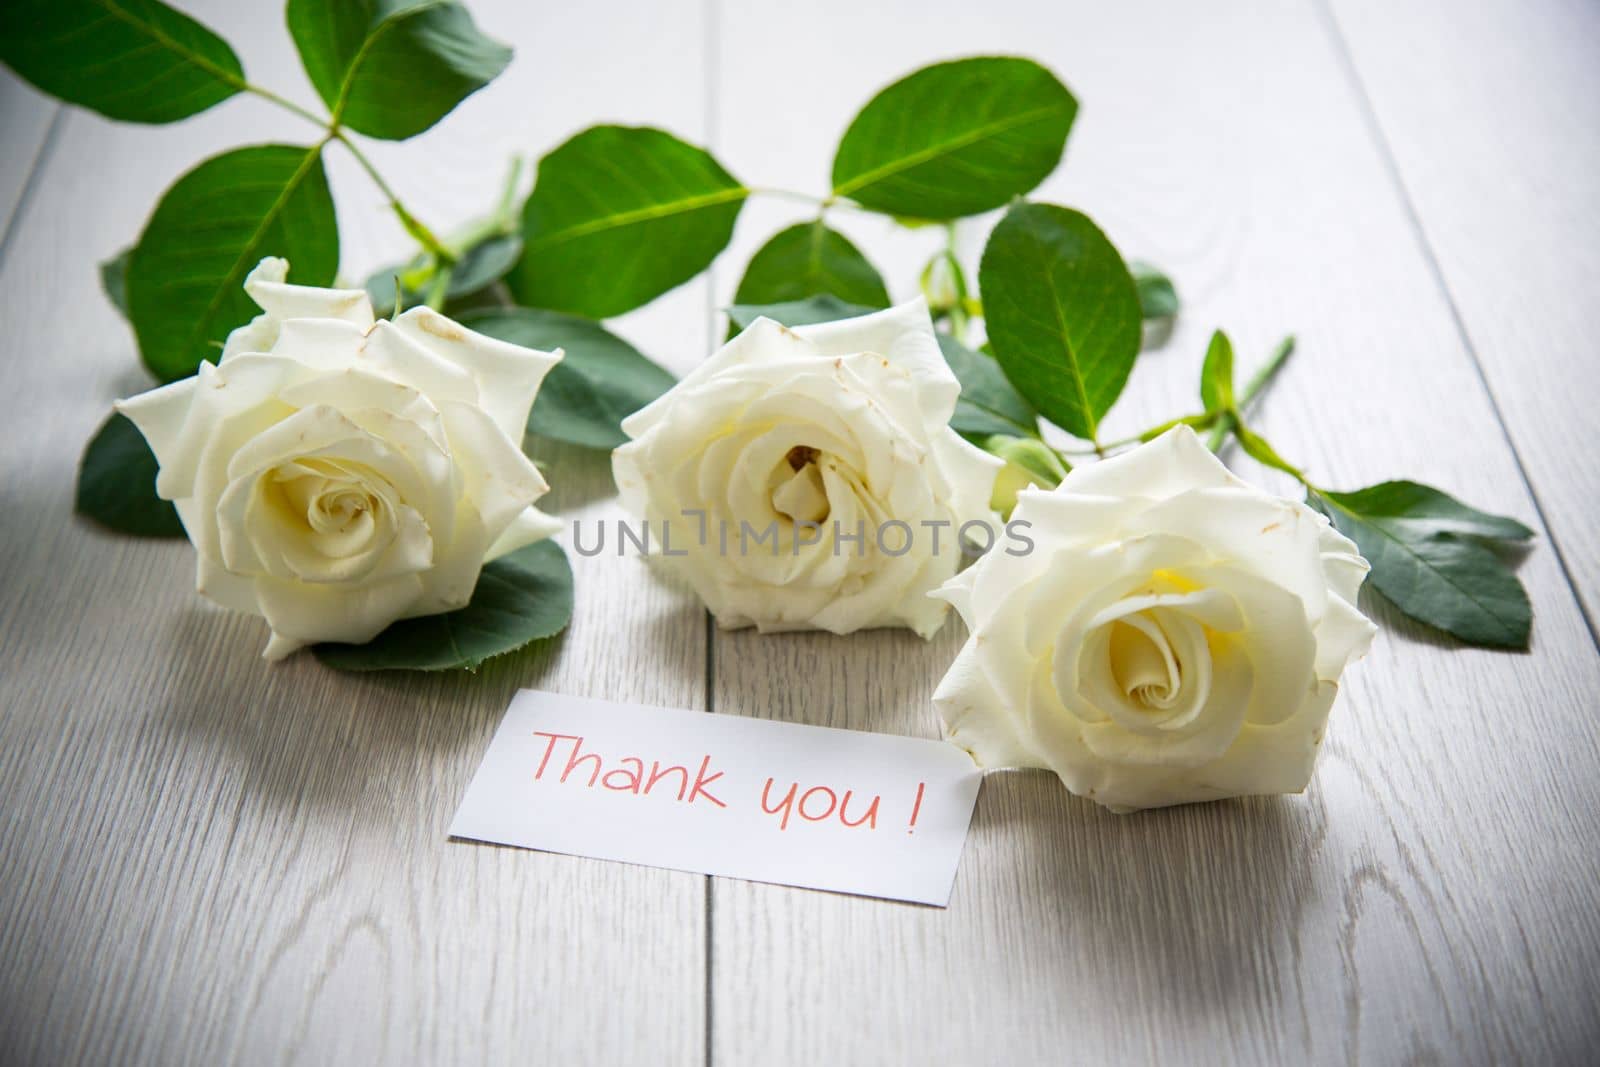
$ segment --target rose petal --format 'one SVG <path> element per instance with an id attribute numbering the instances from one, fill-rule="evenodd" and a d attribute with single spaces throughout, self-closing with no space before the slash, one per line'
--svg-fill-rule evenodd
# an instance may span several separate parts
<path id="1" fill-rule="evenodd" d="M 880 312 L 837 321 L 799 327 L 794 331 L 817 348 L 824 357 L 871 353 L 883 357 L 888 363 L 908 373 L 915 388 L 916 406 L 922 413 L 925 429 L 931 437 L 947 427 L 961 388 L 939 348 L 925 300 L 920 296 Z"/>
<path id="2" fill-rule="evenodd" d="M 299 318 L 343 320 L 364 332 L 373 325 L 373 315 L 369 299 L 363 290 L 343 290 L 285 284 L 289 263 L 281 258 L 269 257 L 260 261 L 247 277 L 243 288 L 264 312 L 249 323 L 232 331 L 226 340 L 219 362 L 228 361 L 241 354 L 267 352 L 277 344 L 282 326 L 286 321 Z"/>
<path id="3" fill-rule="evenodd" d="M 1324 680 L 1336 680 L 1347 666 L 1368 653 L 1377 633 L 1377 627 L 1352 605 L 1336 597 L 1330 597 L 1324 616 L 1316 624 L 1317 659 L 1316 670 L 1318 678 Z"/>
<path id="4" fill-rule="evenodd" d="M 273 641 L 267 652 L 268 658 L 279 658 L 298 647 L 317 642 L 366 643 L 407 612 L 423 593 L 423 578 L 413 573 L 383 581 L 361 586 L 321 585 L 262 577 L 254 581 L 260 610 L 273 632 Z"/>
<path id="5" fill-rule="evenodd" d="M 1236 477 L 1207 449 L 1189 426 L 1179 425 L 1152 441 L 1114 457 L 1074 468 L 1059 487 L 1060 491 L 1119 497 L 1134 495 L 1147 500 L 1157 501 L 1198 489 L 1246 485 Z"/>
<path id="6" fill-rule="evenodd" d="M 161 467 L 176 461 L 176 446 L 194 399 L 194 393 L 200 379 L 196 376 L 163 386 L 113 404 L 114 409 L 129 419 L 142 434 Z"/>
<path id="7" fill-rule="evenodd" d="M 530 460 L 506 436 L 482 409 L 470 404 L 452 402 L 443 405 L 441 412 L 467 497 L 474 503 L 491 543 L 497 539 L 517 516 L 548 490 L 548 485 Z"/>
<path id="8" fill-rule="evenodd" d="M 430 308 L 421 305 L 405 312 L 393 321 L 393 329 L 465 371 L 475 381 L 482 406 L 510 440 L 521 443 L 536 396 L 545 375 L 564 357 L 562 351 L 545 352 L 495 339 L 462 326 Z"/>
<path id="9" fill-rule="evenodd" d="M 286 284 L 289 262 L 278 257 L 267 257 L 260 261 L 246 278 L 243 289 L 268 314 L 281 321 L 303 318 L 320 319 L 339 319 L 365 331 L 373 325 L 374 319 L 368 294 L 363 289 L 338 289 Z"/>
<path id="10" fill-rule="evenodd" d="M 293 319 L 281 323 L 274 342 L 267 351 L 280 360 L 290 360 L 301 368 L 300 380 L 320 379 L 325 373 L 357 367 L 367 340 L 367 333 L 357 324 L 333 319 Z"/>
<path id="11" fill-rule="evenodd" d="M 1319 529 L 1314 512 L 1301 503 L 1270 496 L 1248 485 L 1217 488 L 1203 488 L 1178 493 L 1146 510 L 1137 521 L 1141 529 L 1175 533 L 1211 547 L 1214 557 L 1295 594 L 1303 603 L 1311 619 L 1320 616 L 1327 598 L 1327 584 L 1319 548 Z"/>
<path id="12" fill-rule="evenodd" d="M 763 363 L 786 359 L 816 359 L 821 357 L 815 347 L 802 340 L 797 333 L 768 318 L 758 319 L 698 365 L 671 390 L 622 421 L 621 428 L 630 438 L 639 439 L 647 433 L 678 404 L 685 394 L 721 377 L 729 370 L 753 362 Z"/>
<path id="13" fill-rule="evenodd" d="M 1024 740 L 1025 727 L 1008 709 L 1006 704 L 988 683 L 987 677 L 977 662 L 981 654 L 974 639 L 969 639 L 938 686 L 932 698 L 942 717 L 946 739 L 968 751 L 981 766 L 987 768 L 1032 767 L 1043 765 L 1031 740 Z"/>
<path id="14" fill-rule="evenodd" d="M 487 551 L 485 561 L 493 560 L 518 549 L 553 536 L 561 531 L 563 524 L 560 519 L 545 514 L 530 505 L 512 519 Z"/>
<path id="15" fill-rule="evenodd" d="M 455 363 L 416 341 L 392 322 L 385 320 L 376 324 L 368 335 L 361 356 L 366 369 L 423 392 L 436 407 L 442 408 L 450 402 L 477 406 L 483 401 L 477 383 L 470 373 Z"/>

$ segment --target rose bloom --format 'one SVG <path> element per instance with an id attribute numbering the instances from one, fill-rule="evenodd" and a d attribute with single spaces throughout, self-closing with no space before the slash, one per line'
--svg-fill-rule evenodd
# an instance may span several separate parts
<path id="1" fill-rule="evenodd" d="M 958 535 L 965 522 L 992 523 L 989 498 L 1000 461 L 967 443 L 948 426 L 960 389 L 940 351 L 924 301 L 920 300 L 862 317 L 792 329 L 759 318 L 666 394 L 622 423 L 631 441 L 613 452 L 614 474 L 624 506 L 659 534 L 652 558 L 683 573 L 724 628 L 755 626 L 765 631 L 820 629 L 842 634 L 870 627 L 903 626 L 930 637 L 943 623 L 947 606 L 927 595 L 955 573 L 961 557 Z"/>
<path id="2" fill-rule="evenodd" d="M 1053 770 L 1070 790 L 1119 811 L 1244 795 L 1300 792 L 1308 783 L 1342 670 L 1369 648 L 1376 629 L 1353 605 L 1369 566 L 1355 546 L 1305 504 L 1268 495 L 1233 476 L 1184 426 L 1121 456 L 1075 469 L 1054 491 L 1023 490 L 1013 518 L 1031 522 L 1036 551 L 1022 556 L 993 551 L 937 592 L 964 616 L 972 635 L 934 695 L 950 737 L 986 767 L 1041 767 Z"/>
<path id="3" fill-rule="evenodd" d="M 198 555 L 198 590 L 224 607 L 264 617 L 273 631 L 264 656 L 274 661 L 311 642 L 366 642 L 396 620 L 458 609 L 468 603 L 484 562 L 552 534 L 559 524 L 530 506 L 549 486 L 519 447 L 539 383 L 561 354 L 534 351 L 477 334 L 422 306 L 377 323 L 365 292 L 286 285 L 287 262 L 268 257 L 246 279 L 245 289 L 265 313 L 231 333 L 216 366 L 204 361 L 192 377 L 116 404 L 144 435 L 159 462 L 158 495 L 173 502 Z"/>

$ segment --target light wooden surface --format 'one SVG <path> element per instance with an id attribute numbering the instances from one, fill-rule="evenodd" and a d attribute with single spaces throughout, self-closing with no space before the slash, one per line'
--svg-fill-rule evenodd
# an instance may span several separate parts
<path id="1" fill-rule="evenodd" d="M 1600 464 L 1580 434 L 1597 426 L 1594 401 L 1600 362 L 1592 332 L 1595 281 L 1600 278 L 1600 205 L 1593 176 L 1600 171 L 1600 65 L 1594 61 L 1600 37 L 1600 6 L 1585 0 L 1545 0 L 1531 15 L 1527 5 L 1505 2 L 1462 4 L 1438 0 L 1397 5 L 1368 0 L 1336 0 L 1336 24 L 1362 86 L 1369 116 L 1408 197 L 1414 222 L 1424 234 L 1431 269 L 1442 277 L 1465 345 L 1488 382 L 1521 466 L 1552 527 L 1557 546 L 1592 620 L 1600 609 L 1600 526 L 1594 522 L 1600 491 Z"/>
<path id="2" fill-rule="evenodd" d="M 143 388 L 129 334 L 97 292 L 94 264 L 130 242 L 162 187 L 204 154 L 247 141 L 305 138 L 307 127 L 244 99 L 172 128 L 117 127 L 0 81 L 0 397 L 0 752 L 0 1063 L 439 1063 L 1586 1062 L 1599 1042 L 1600 868 L 1588 836 L 1600 808 L 1600 658 L 1581 606 L 1600 597 L 1590 405 L 1600 383 L 1589 331 L 1600 223 L 1591 192 L 1600 154 L 1599 17 L 1581 2 L 1391 5 L 1359 0 L 1211 4 L 729 3 L 527 5 L 475 2 L 479 23 L 519 47 L 510 73 L 422 138 L 373 153 L 423 217 L 452 225 L 491 202 L 510 151 L 538 152 L 596 120 L 658 124 L 706 144 L 746 183 L 822 189 L 836 136 L 872 90 L 928 60 L 987 51 L 1033 54 L 1059 71 L 1084 104 L 1063 168 L 1039 194 L 1088 209 L 1127 253 L 1160 262 L 1178 278 L 1186 310 L 1171 341 L 1142 360 L 1109 433 L 1190 407 L 1205 335 L 1227 326 L 1248 365 L 1290 330 L 1302 346 L 1266 404 L 1265 428 L 1279 447 L 1336 488 L 1408 474 L 1529 522 L 1541 535 L 1521 571 L 1537 609 L 1532 653 L 1501 655 L 1449 646 L 1373 601 L 1384 635 L 1348 678 L 1308 795 L 1111 817 L 1035 772 L 986 780 L 950 909 L 931 909 L 446 841 L 443 830 L 508 698 L 518 686 L 926 736 L 938 734 L 928 695 L 962 639 L 958 620 L 935 639 L 713 634 L 689 594 L 628 561 L 578 558 L 579 614 L 563 639 L 469 677 L 383 678 L 336 675 L 306 658 L 267 668 L 259 624 L 208 609 L 194 596 L 188 548 L 111 538 L 71 518 L 76 455 L 111 399 Z M 756 201 L 715 271 L 618 324 L 644 350 L 681 372 L 706 352 L 745 259 L 798 209 Z M 237 45 L 253 78 L 311 102 L 274 5 L 187 4 Z M 402 240 L 353 166 L 332 166 L 352 277 L 399 252 Z M 539 444 L 563 516 L 614 514 L 604 458 Z M 840 216 L 839 220 L 906 296 L 934 237 Z"/>

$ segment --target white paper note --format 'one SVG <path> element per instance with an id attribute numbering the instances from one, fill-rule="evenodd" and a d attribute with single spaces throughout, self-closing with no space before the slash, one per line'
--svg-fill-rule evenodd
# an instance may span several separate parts
<path id="1" fill-rule="evenodd" d="M 524 690 L 515 696 L 450 827 L 451 836 L 645 865 L 943 906 L 947 905 L 982 774 L 965 752 L 944 742 L 768 721 L 754 718 L 616 703 Z"/>

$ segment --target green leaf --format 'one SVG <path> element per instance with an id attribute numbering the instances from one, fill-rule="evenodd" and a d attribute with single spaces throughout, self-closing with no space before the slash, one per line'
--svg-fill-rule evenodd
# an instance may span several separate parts
<path id="1" fill-rule="evenodd" d="M 1235 408 L 1234 379 L 1234 354 L 1230 339 L 1222 330 L 1213 332 L 1203 363 L 1200 386 L 1200 397 L 1205 410 L 1209 412 L 1229 412 Z"/>
<path id="2" fill-rule="evenodd" d="M 365 645 L 326 643 L 313 646 L 318 660 L 332 667 L 351 671 L 476 669 L 484 661 L 560 632 L 569 622 L 573 607 L 573 575 L 564 552 L 554 541 L 545 540 L 526 546 L 485 565 L 468 606 L 453 612 L 398 621 Z"/>
<path id="3" fill-rule="evenodd" d="M 430 128 L 468 96 L 499 76 L 511 59 L 512 49 L 481 33 L 462 4 L 440 0 L 288 0 L 287 21 L 308 76 L 337 123 L 373 137 L 401 141 Z"/>
<path id="4" fill-rule="evenodd" d="M 126 289 L 128 265 L 132 252 L 132 248 L 126 248 L 113 257 L 101 263 L 99 269 L 101 285 L 107 298 L 125 319 L 129 316 Z"/>
<path id="5" fill-rule="evenodd" d="M 1307 500 L 1353 541 L 1372 565 L 1370 583 L 1406 615 L 1477 645 L 1521 649 L 1529 647 L 1532 613 L 1526 592 L 1495 551 L 1477 538 L 1520 540 L 1533 532 L 1513 520 L 1478 512 L 1429 487 L 1407 482 L 1389 482 L 1350 492 L 1309 492 Z"/>
<path id="6" fill-rule="evenodd" d="M 469 295 L 490 285 L 504 277 L 516 264 L 522 254 L 522 242 L 520 236 L 512 234 L 489 237 L 465 251 L 453 266 L 447 296 L 453 298 Z"/>
<path id="7" fill-rule="evenodd" d="M 467 249 L 453 266 L 446 290 L 446 301 L 459 300 L 479 292 L 502 278 L 516 263 L 522 253 L 522 240 L 514 234 L 490 236 Z M 425 302 L 430 284 L 435 275 L 432 257 L 421 253 L 407 263 L 390 266 L 374 272 L 364 284 L 377 315 L 384 318 L 394 311 L 397 278 L 403 288 L 403 306 L 408 308 Z"/>
<path id="8" fill-rule="evenodd" d="M 890 299 L 880 274 L 846 237 L 829 228 L 820 220 L 791 226 L 775 235 L 752 257 L 733 300 L 738 305 L 772 304 L 793 301 L 820 294 L 830 294 L 848 303 L 875 308 L 888 308 Z"/>
<path id="9" fill-rule="evenodd" d="M 1038 437 L 1037 414 L 1008 381 L 997 362 L 989 356 L 971 350 L 947 334 L 939 333 L 937 337 L 944 358 L 961 385 L 961 392 L 951 424 L 957 432 L 969 437 L 996 435 Z"/>
<path id="10" fill-rule="evenodd" d="M 1143 317 L 1147 320 L 1172 318 L 1178 313 L 1180 302 L 1172 280 L 1157 268 L 1145 263 L 1134 261 L 1127 265 L 1135 283 Z"/>
<path id="11" fill-rule="evenodd" d="M 1085 214 L 1050 204 L 1020 204 L 1012 208 L 991 233 L 980 264 L 980 287 L 990 341 L 1002 369 L 1020 394 L 1050 421 L 1080 438 L 1096 440 L 1099 420 L 1116 400 L 1129 375 L 1141 343 L 1141 314 L 1134 284 L 1117 250 Z"/>
<path id="12" fill-rule="evenodd" d="M 178 180 L 163 196 L 127 262 L 127 297 L 130 315 L 145 365 L 164 382 L 192 375 L 203 360 L 214 357 L 229 332 L 253 318 L 259 310 L 242 289 L 243 280 L 264 256 L 280 256 L 290 261 L 292 282 L 323 287 L 334 282 L 339 252 L 337 222 L 318 148 L 271 145 L 236 149 L 203 162 Z"/>
<path id="13" fill-rule="evenodd" d="M 1445 534 L 1479 538 L 1499 542 L 1522 542 L 1534 537 L 1534 531 L 1515 519 L 1477 510 L 1432 487 L 1411 481 L 1397 480 L 1380 483 L 1363 489 L 1340 493 L 1329 492 L 1322 494 L 1345 508 L 1360 515 L 1389 532 L 1414 538 Z"/>
<path id="14" fill-rule="evenodd" d="M 758 318 L 767 317 L 785 326 L 794 327 L 861 316 L 879 309 L 847 303 L 831 295 L 823 294 L 802 300 L 760 305 L 733 305 L 726 310 L 735 332 L 745 329 Z"/>
<path id="15" fill-rule="evenodd" d="M 599 125 L 581 132 L 543 158 L 523 216 L 524 258 L 507 280 L 520 303 L 599 318 L 618 315 L 645 303 L 702 272 L 728 243 L 747 191 L 706 152 L 657 129 Z"/>
<path id="16" fill-rule="evenodd" d="M 1056 168 L 1077 110 L 1076 100 L 1052 73 L 1028 59 L 985 57 L 957 60 L 926 67 L 881 91 L 854 119 L 842 139 L 832 167 L 833 192 L 880 212 L 920 219 L 947 219 L 990 211 L 1033 189 Z"/>
<path id="17" fill-rule="evenodd" d="M 543 381 L 528 423 L 529 432 L 591 448 L 610 449 L 628 441 L 619 423 L 675 385 L 674 377 L 628 344 L 593 321 L 556 312 L 521 308 L 470 312 L 461 318 L 465 326 L 500 339 L 540 350 L 564 349 L 565 355 Z"/>
<path id="18" fill-rule="evenodd" d="M 81 460 L 75 498 L 75 512 L 120 533 L 151 537 L 182 537 L 186 535 L 173 504 L 158 497 L 154 488 L 159 466 L 143 435 L 126 416 L 114 412 L 103 422 L 88 445 Z"/>
<path id="19" fill-rule="evenodd" d="M 117 120 L 145 123 L 168 123 L 198 113 L 238 93 L 245 85 L 241 62 L 228 44 L 205 26 L 157 0 L 6 0 L 0 7 L 0 59 L 31 84 L 51 95 Z"/>

